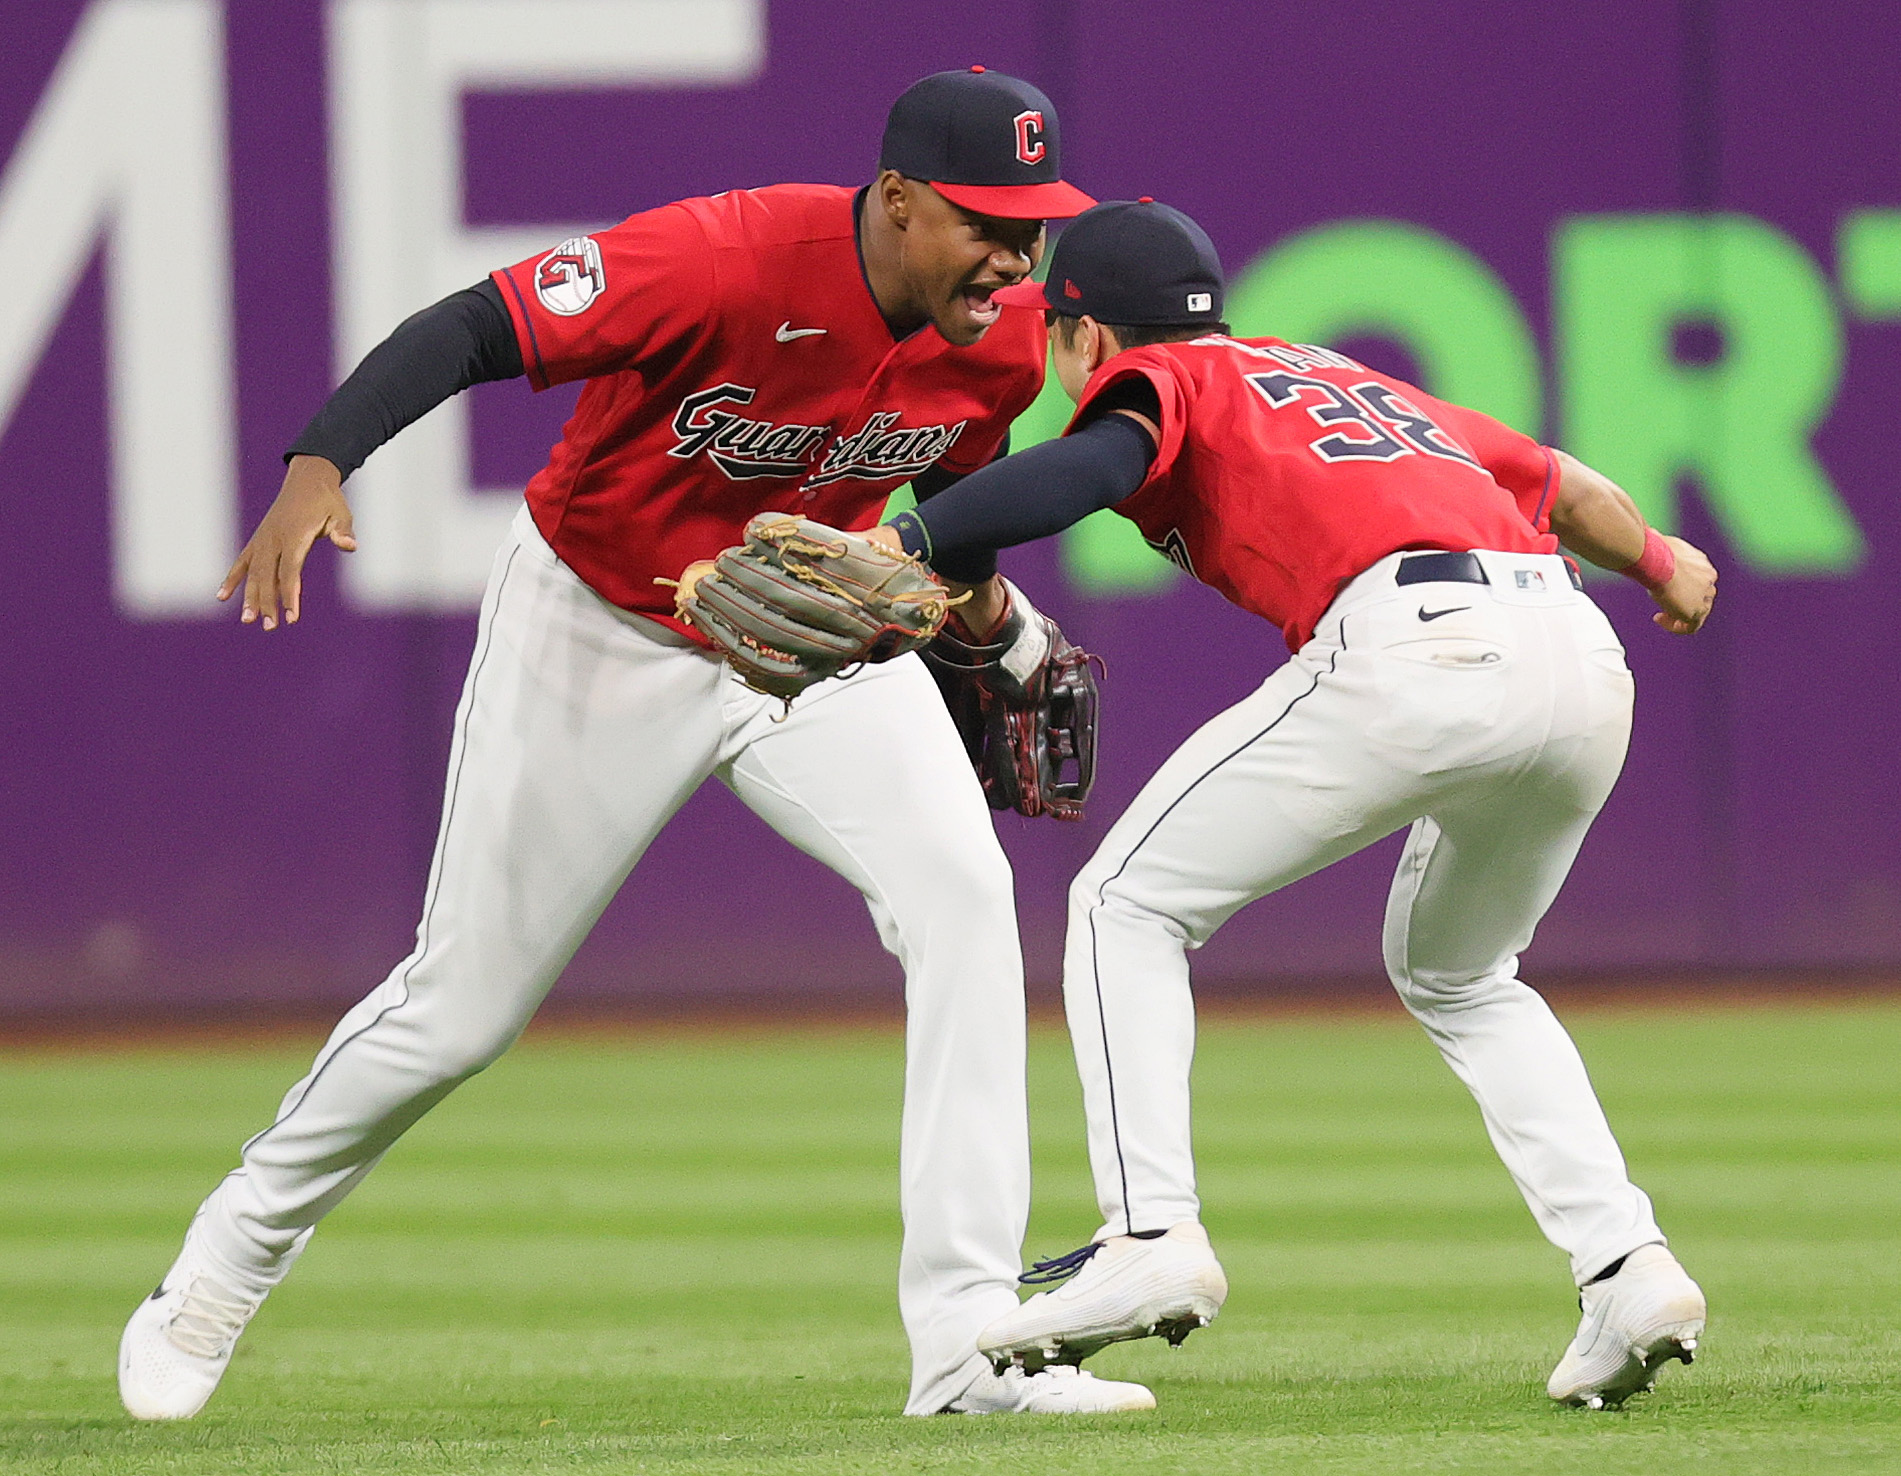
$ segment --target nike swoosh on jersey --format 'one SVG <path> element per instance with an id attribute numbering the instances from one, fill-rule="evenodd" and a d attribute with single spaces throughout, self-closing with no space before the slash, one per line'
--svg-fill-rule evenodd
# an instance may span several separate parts
<path id="1" fill-rule="evenodd" d="M 1423 605 L 1418 612 L 1418 619 L 1423 622 L 1429 622 L 1450 614 L 1472 609 L 1470 606 L 1458 607 L 1451 607 L 1441 610 L 1429 612 Z"/>
<path id="2" fill-rule="evenodd" d="M 811 327 L 794 329 L 788 320 L 781 324 L 775 333 L 776 342 L 785 343 L 809 336 L 824 335 L 829 331 L 821 327 Z"/>

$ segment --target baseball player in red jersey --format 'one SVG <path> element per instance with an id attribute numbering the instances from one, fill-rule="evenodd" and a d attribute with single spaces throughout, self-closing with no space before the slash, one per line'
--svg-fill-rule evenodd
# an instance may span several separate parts
<path id="1" fill-rule="evenodd" d="M 908 1412 L 1083 1411 L 1151 1406 L 1146 1389 L 1087 1378 L 994 1373 L 974 1344 L 979 1329 L 1012 1306 L 1029 1190 L 1021 967 L 1009 871 L 963 747 L 923 664 L 908 656 L 814 688 L 790 707 L 746 687 L 676 620 L 669 580 L 735 542 L 757 512 L 798 512 L 849 528 L 874 524 L 891 490 L 910 480 L 926 496 L 991 458 L 1040 386 L 1047 339 L 1040 312 L 996 298 L 1038 262 L 1044 217 L 1072 215 L 1090 201 L 1060 178 L 1057 116 L 1033 86 L 978 68 L 925 78 L 893 105 L 876 182 L 863 190 L 790 184 L 668 204 L 504 270 L 407 321 L 356 370 L 293 447 L 283 489 L 220 592 L 267 629 L 299 617 L 301 563 L 316 538 L 354 547 L 341 479 L 401 427 L 470 383 L 525 375 L 535 387 L 585 378 L 578 408 L 495 561 L 454 731 L 445 804 L 415 951 L 343 1019 L 304 1078 L 199 1211 L 176 1263 L 126 1327 L 119 1366 L 123 1402 L 142 1419 L 185 1418 L 204 1405 L 247 1321 L 303 1248 L 315 1225 L 429 1107 L 508 1048 L 654 834 L 697 787 L 716 776 L 787 838 L 862 889 L 884 942 L 904 963 L 909 1021 L 901 1165 L 900 1304 L 914 1354 Z M 1003 604 L 991 561 L 961 568 L 979 609 Z"/>
<path id="2" fill-rule="evenodd" d="M 1650 588 L 1665 629 L 1694 632 L 1712 607 L 1715 571 L 1696 549 L 1651 531 L 1625 494 L 1573 458 L 1325 348 L 1227 335 L 1219 264 L 1205 233 L 1179 212 L 1146 201 L 1102 205 L 1078 218 L 1057 243 L 1047 289 L 1029 283 L 1004 295 L 1052 311 L 1056 370 L 1079 409 L 1065 438 L 1000 461 L 875 536 L 941 560 L 1045 535 L 1100 507 L 1114 507 L 1187 570 L 1284 631 L 1293 659 L 1184 743 L 1144 788 L 1073 884 L 1064 979 L 1070 1027 L 1085 1090 L 1092 1163 L 1104 1224 L 1090 1246 L 1037 1267 L 1026 1283 L 1065 1282 L 1001 1317 L 978 1340 L 1001 1363 L 1076 1362 L 1110 1341 L 1159 1334 L 1177 1342 L 1219 1310 L 1227 1284 L 1200 1224 L 1188 1125 L 1193 1023 L 1187 956 L 1240 907 L 1408 825 L 1412 829 L 1388 901 L 1384 953 L 1395 988 L 1476 1098 L 1491 1138 L 1544 1233 L 1569 1256 L 1585 1317 L 1548 1386 L 1554 1399 L 1602 1407 L 1646 1387 L 1667 1358 L 1689 1360 L 1705 1318 L 1704 1297 L 1667 1250 L 1647 1197 L 1631 1181 L 1572 1041 L 1516 966 L 1622 767 L 1633 693 L 1620 644 L 1558 544 Z"/>

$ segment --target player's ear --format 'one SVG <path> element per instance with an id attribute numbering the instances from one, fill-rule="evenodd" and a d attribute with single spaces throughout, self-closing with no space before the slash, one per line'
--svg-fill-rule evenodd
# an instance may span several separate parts
<path id="1" fill-rule="evenodd" d="M 911 210 L 910 183 L 899 171 L 888 169 L 881 171 L 873 188 L 874 196 L 890 223 L 900 230 L 907 229 Z"/>

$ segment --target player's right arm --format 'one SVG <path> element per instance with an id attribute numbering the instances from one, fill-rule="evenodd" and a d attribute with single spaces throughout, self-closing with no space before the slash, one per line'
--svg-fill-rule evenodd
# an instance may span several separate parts
<path id="1" fill-rule="evenodd" d="M 1642 583 L 1660 608 L 1652 620 L 1662 628 L 1677 634 L 1693 634 L 1706 621 L 1715 600 L 1717 573 L 1703 552 L 1683 539 L 1660 534 L 1650 527 L 1630 496 L 1608 478 L 1565 452 L 1553 450 L 1559 483 L 1549 506 L 1550 528 L 1563 545 L 1598 566 L 1625 574 Z"/>
<path id="2" fill-rule="evenodd" d="M 473 384 L 526 376 L 534 389 L 627 369 L 655 356 L 678 353 L 710 331 L 715 297 L 712 255 L 702 226 L 678 205 L 640 213 L 603 232 L 576 238 L 509 268 L 412 316 L 366 357 L 289 450 L 287 474 L 277 499 L 219 589 L 220 600 L 244 590 L 242 619 L 271 629 L 299 618 L 302 567 L 313 544 L 325 537 L 346 553 L 356 545 L 341 484 L 375 449 L 422 415 Z"/>
<path id="3" fill-rule="evenodd" d="M 1142 485 L 1155 454 L 1150 433 L 1133 419 L 1116 413 L 1101 417 L 1079 432 L 1011 454 L 960 480 L 954 487 L 874 531 L 878 540 L 937 566 L 939 559 L 956 560 L 1052 536 L 1094 512 L 1124 500 Z"/>
<path id="4" fill-rule="evenodd" d="M 274 630 L 280 617 L 293 624 L 300 614 L 302 569 L 312 547 L 323 538 L 345 553 L 356 549 L 351 513 L 341 483 L 379 446 L 434 407 L 472 384 L 522 376 L 524 368 L 515 333 L 498 288 L 486 281 L 414 314 L 368 355 L 310 423 L 288 452 L 286 474 L 276 499 L 217 592 L 222 601 L 243 590 L 241 621 Z"/>
<path id="5" fill-rule="evenodd" d="M 318 456 L 292 456 L 278 495 L 218 589 L 217 598 L 225 602 L 242 587 L 244 594 L 240 619 L 244 623 L 261 622 L 266 631 L 276 628 L 281 603 L 284 622 L 294 624 L 300 613 L 301 571 L 310 550 L 318 540 L 326 538 L 340 551 L 353 552 L 356 547 L 351 510 L 341 490 L 342 474 L 333 462 Z"/>
<path id="6" fill-rule="evenodd" d="M 958 558 L 1053 536 L 1097 511 L 1118 505 L 1139 490 L 1159 463 L 1171 458 L 1180 443 L 1180 413 L 1165 414 L 1156 381 L 1139 372 L 1109 382 L 1080 407 L 1076 418 L 1061 437 L 1004 457 L 973 473 L 937 497 L 885 525 L 878 539 L 937 565 L 939 558 Z"/>

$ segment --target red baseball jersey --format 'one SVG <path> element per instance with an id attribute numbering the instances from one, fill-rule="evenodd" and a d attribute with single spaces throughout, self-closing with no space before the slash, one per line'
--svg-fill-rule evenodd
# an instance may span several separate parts
<path id="1" fill-rule="evenodd" d="M 672 203 L 494 274 L 513 320 L 528 378 L 537 389 L 582 378 L 588 381 L 561 441 L 526 490 L 535 524 L 562 560 L 605 599 L 678 628 L 671 589 L 655 584 L 739 541 L 746 520 L 768 509 L 796 513 L 847 529 L 870 527 L 893 490 L 934 464 L 966 472 L 986 463 L 1041 387 L 1047 340 L 1040 311 L 1008 307 L 976 346 L 953 347 L 931 325 L 895 341 L 870 292 L 858 253 L 853 190 L 835 186 L 783 185 Z"/>
<path id="2" fill-rule="evenodd" d="M 1153 385 L 1160 402 L 1161 444 L 1146 481 L 1115 509 L 1136 523 L 1150 544 L 1234 602 L 1280 625 L 1291 650 L 1304 644 L 1341 587 L 1387 554 L 1406 549 L 1554 553 L 1558 541 L 1546 531 L 1557 467 L 1548 449 L 1486 415 L 1441 401 L 1332 350 L 1268 338 L 1240 340 L 1217 336 L 1126 351 L 1102 366 L 1085 389 L 1075 424 L 1109 387 L 1139 376 Z"/>

